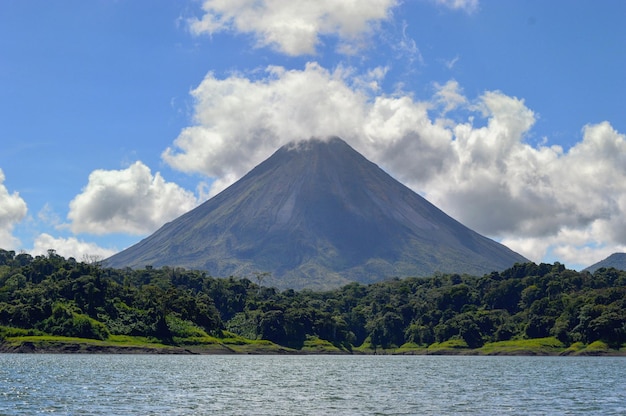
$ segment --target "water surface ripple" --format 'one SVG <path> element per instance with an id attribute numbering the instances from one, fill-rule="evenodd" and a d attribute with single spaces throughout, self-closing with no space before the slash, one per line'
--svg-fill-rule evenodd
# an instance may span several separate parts
<path id="1" fill-rule="evenodd" d="M 0 415 L 60 414 L 65 415 L 323 415 L 331 414 L 352 415 L 546 415 L 626 415 L 626 357 L 468 357 L 446 356 L 259 356 L 228 355 L 206 356 L 0 354 Z"/>

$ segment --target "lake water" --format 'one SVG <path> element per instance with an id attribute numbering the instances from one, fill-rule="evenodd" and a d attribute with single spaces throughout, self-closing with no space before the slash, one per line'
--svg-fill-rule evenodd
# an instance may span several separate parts
<path id="1" fill-rule="evenodd" d="M 469 357 L 447 356 L 260 356 L 229 355 L 207 356 L 0 354 L 0 415 L 62 414 L 67 415 L 379 415 L 445 415 L 449 414 L 522 415 L 626 415 L 626 357 Z"/>

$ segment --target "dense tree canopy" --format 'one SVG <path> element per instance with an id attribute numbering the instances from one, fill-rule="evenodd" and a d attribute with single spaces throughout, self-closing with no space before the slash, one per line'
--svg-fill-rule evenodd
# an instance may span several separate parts
<path id="1" fill-rule="evenodd" d="M 6 328 L 21 328 L 48 334 L 107 340 L 111 334 L 151 337 L 167 344 L 177 344 L 207 334 L 218 336 L 227 331 L 252 339 L 265 339 L 290 348 L 301 348 L 307 338 L 315 337 L 348 349 L 366 344 L 374 348 L 388 348 L 410 343 L 423 346 L 456 339 L 465 341 L 469 347 L 476 348 L 487 342 L 554 336 L 567 345 L 576 342 L 589 343 L 600 340 L 616 348 L 626 342 L 626 272 L 613 269 L 599 269 L 593 274 L 565 269 L 561 264 L 518 264 L 507 270 L 482 276 L 450 275 L 437 274 L 429 278 L 404 278 L 367 285 L 352 283 L 333 291 L 321 292 L 288 290 L 280 292 L 272 288 L 260 286 L 246 278 L 213 278 L 202 272 L 170 267 L 120 270 L 63 258 L 50 249 L 47 256 L 37 257 L 0 249 L 0 325 Z"/>

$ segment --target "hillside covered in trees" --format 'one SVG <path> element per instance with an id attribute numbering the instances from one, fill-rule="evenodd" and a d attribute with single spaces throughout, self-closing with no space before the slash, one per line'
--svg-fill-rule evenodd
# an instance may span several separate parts
<path id="1" fill-rule="evenodd" d="M 503 341 L 550 339 L 564 347 L 579 348 L 599 342 L 616 351 L 626 345 L 626 272 L 613 269 L 599 269 L 594 274 L 569 270 L 560 264 L 518 264 L 507 270 L 480 276 L 437 274 L 428 278 L 404 278 L 366 285 L 351 283 L 339 289 L 324 292 L 281 290 L 261 286 L 264 276 L 260 274 L 247 278 L 213 278 L 203 272 L 166 267 L 137 270 L 104 268 L 97 263 L 87 263 L 61 257 L 52 250 L 45 256 L 34 257 L 0 249 L 0 343 L 27 337 L 69 337 L 98 340 L 141 339 L 165 345 L 199 348 L 222 339 L 264 340 L 298 352 L 314 344 L 330 346 L 338 351 L 419 351 L 437 345 L 448 345 L 456 348 L 475 349 Z"/>

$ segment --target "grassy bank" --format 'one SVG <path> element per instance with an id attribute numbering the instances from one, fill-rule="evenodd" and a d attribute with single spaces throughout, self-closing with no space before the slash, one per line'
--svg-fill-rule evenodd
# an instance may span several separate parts
<path id="1" fill-rule="evenodd" d="M 465 341 L 458 339 L 451 340 L 426 346 L 409 343 L 405 344 L 398 348 L 383 349 L 379 348 L 374 348 L 367 344 L 354 349 L 355 352 L 363 354 L 421 355 L 471 355 L 494 356 L 498 355 L 521 356 L 626 356 L 626 345 L 622 345 L 619 349 L 611 348 L 604 342 L 597 341 L 590 344 L 576 343 L 568 346 L 552 336 L 547 338 L 527 339 L 505 341 L 486 343 L 482 347 L 473 349 L 469 347 Z"/>
<path id="2" fill-rule="evenodd" d="M 540 356 L 626 356 L 626 344 L 618 349 L 611 348 L 605 343 L 598 341 L 588 345 L 577 343 L 567 346 L 554 337 L 534 339 L 516 340 L 488 343 L 480 348 L 472 349 L 462 340 L 454 340 L 423 346 L 407 343 L 398 348 L 381 349 L 365 344 L 352 350 L 338 347 L 327 341 L 316 338 L 308 338 L 301 349 L 287 348 L 265 340 L 250 340 L 227 332 L 222 338 L 208 336 L 199 338 L 178 340 L 177 345 L 166 345 L 150 338 L 126 336 L 111 336 L 106 340 L 95 340 L 91 339 L 45 335 L 36 335 L 24 334 L 5 337 L 0 344 L 0 352 L 9 353 L 99 353 L 122 354 L 325 354 L 410 355 L 477 355 L 492 356 L 499 355 Z"/>
<path id="3" fill-rule="evenodd" d="M 0 352 L 9 353 L 72 353 L 151 354 L 267 354 L 294 353 L 295 351 L 264 340 L 247 340 L 241 337 L 228 335 L 223 338 L 208 337 L 182 340 L 175 345 L 166 345 L 154 339 L 144 337 L 122 336 L 113 335 L 105 340 L 45 335 L 6 336 L 0 343 Z"/>

